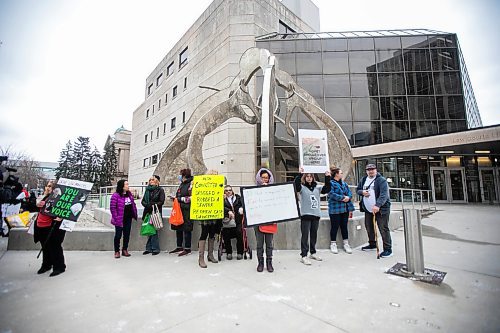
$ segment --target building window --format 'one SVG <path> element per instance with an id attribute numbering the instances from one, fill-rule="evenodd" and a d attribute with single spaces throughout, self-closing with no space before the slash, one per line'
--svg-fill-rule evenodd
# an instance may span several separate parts
<path id="1" fill-rule="evenodd" d="M 159 99 L 158 102 L 158 109 L 162 108 L 161 107 L 161 99 Z"/>
<path id="2" fill-rule="evenodd" d="M 165 94 L 165 105 L 167 105 L 168 99 L 168 94 Z"/>
<path id="3" fill-rule="evenodd" d="M 279 33 L 282 34 L 289 34 L 297 32 L 282 21 L 280 20 L 279 20 Z M 285 37 L 286 36 L 282 37 L 285 38 Z"/>
<path id="4" fill-rule="evenodd" d="M 160 128 L 158 127 L 157 127 L 156 138 L 160 138 L 159 137 Z"/>
<path id="5" fill-rule="evenodd" d="M 158 163 L 158 154 L 157 156 L 156 154 L 152 156 L 152 165 L 154 165 Z"/>
<path id="6" fill-rule="evenodd" d="M 150 139 L 152 142 L 153 138 L 153 131 L 151 131 L 150 135 L 151 133 Z"/>
<path id="7" fill-rule="evenodd" d="M 149 109 L 147 109 L 146 112 L 146 120 L 149 116 Z"/>
<path id="8" fill-rule="evenodd" d="M 177 86 L 174 86 L 173 89 L 173 97 L 174 99 L 177 95 Z"/>
<path id="9" fill-rule="evenodd" d="M 157 77 L 156 81 L 156 85 L 157 87 L 162 83 L 163 73 L 159 73 L 161 74 Z"/>
<path id="10" fill-rule="evenodd" d="M 182 116 L 182 122 L 184 125 L 185 121 L 185 111 L 183 111 Z"/>
<path id="11" fill-rule="evenodd" d="M 188 59 L 188 47 L 186 47 L 179 55 L 179 68 L 181 68 L 187 63 Z"/>
<path id="12" fill-rule="evenodd" d="M 171 119 L 171 128 L 169 129 L 174 130 L 176 126 L 176 117 L 175 117 Z"/>
<path id="13" fill-rule="evenodd" d="M 165 136 L 166 132 L 166 123 L 164 123 L 163 126 L 163 133 Z"/>
<path id="14" fill-rule="evenodd" d="M 172 61 L 173 62 L 169 65 L 168 66 L 166 72 L 167 77 L 171 75 L 172 73 L 173 75 L 174 66 L 174 62 Z"/>
<path id="15" fill-rule="evenodd" d="M 145 158 L 143 161 L 143 167 L 147 167 L 147 160 L 149 159 Z"/>
<path id="16" fill-rule="evenodd" d="M 184 89 L 188 88 L 187 87 L 187 77 L 185 77 L 184 80 Z"/>
<path id="17" fill-rule="evenodd" d="M 144 143 L 147 144 L 148 140 L 148 134 L 145 134 L 145 139 Z"/>
<path id="18" fill-rule="evenodd" d="M 154 115 L 155 107 L 154 103 L 152 106 L 152 115 Z"/>
<path id="19" fill-rule="evenodd" d="M 148 86 L 147 91 L 148 96 L 152 93 L 153 83 L 152 83 Z"/>

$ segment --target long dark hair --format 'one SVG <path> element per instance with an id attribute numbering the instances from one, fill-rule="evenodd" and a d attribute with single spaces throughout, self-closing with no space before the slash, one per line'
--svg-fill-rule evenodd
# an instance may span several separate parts
<path id="1" fill-rule="evenodd" d="M 117 183 L 116 191 L 120 196 L 124 196 L 123 191 L 124 189 L 124 185 L 127 180 L 123 179 L 120 179 Z M 128 190 L 127 193 L 128 195 Z"/>

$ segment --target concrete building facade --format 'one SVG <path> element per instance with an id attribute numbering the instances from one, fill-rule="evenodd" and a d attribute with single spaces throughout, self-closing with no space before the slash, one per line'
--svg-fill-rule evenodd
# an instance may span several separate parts
<path id="1" fill-rule="evenodd" d="M 115 179 L 115 182 L 120 179 L 127 179 L 129 170 L 130 150 L 132 131 L 128 130 L 122 126 L 116 130 L 113 136 L 108 136 L 106 141 L 105 146 L 106 147 L 114 142 L 115 147 L 115 151 L 117 160 L 117 167 Z"/>

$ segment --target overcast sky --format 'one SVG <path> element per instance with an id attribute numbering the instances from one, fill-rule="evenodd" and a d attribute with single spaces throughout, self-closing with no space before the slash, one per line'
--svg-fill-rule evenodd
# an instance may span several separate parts
<path id="1" fill-rule="evenodd" d="M 132 112 L 144 101 L 145 79 L 160 61 L 208 6 L 212 0 L 167 1 L 161 0 L 0 0 L 0 147 L 12 146 L 12 150 L 25 152 L 36 160 L 56 162 L 65 143 L 80 136 L 90 137 L 92 143 L 102 150 L 107 137 L 122 125 L 131 130 Z M 424 28 L 457 33 L 484 125 L 500 124 L 500 86 L 499 35 L 500 1 L 434 0 L 405 1 L 395 0 L 312 0 L 320 9 L 322 31 L 368 30 L 387 29 Z"/>

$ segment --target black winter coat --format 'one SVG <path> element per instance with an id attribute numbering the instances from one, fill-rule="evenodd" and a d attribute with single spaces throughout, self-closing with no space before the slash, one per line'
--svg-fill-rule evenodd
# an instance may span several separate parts
<path id="1" fill-rule="evenodd" d="M 153 205 L 156 205 L 161 213 L 162 211 L 162 207 L 165 201 L 165 195 L 164 190 L 160 187 L 158 185 L 158 187 L 151 191 L 150 194 L 149 199 L 149 203 L 145 203 L 144 198 L 141 200 L 141 204 L 142 204 L 144 208 L 142 217 L 143 221 L 147 213 L 152 213 L 153 209 Z"/>

